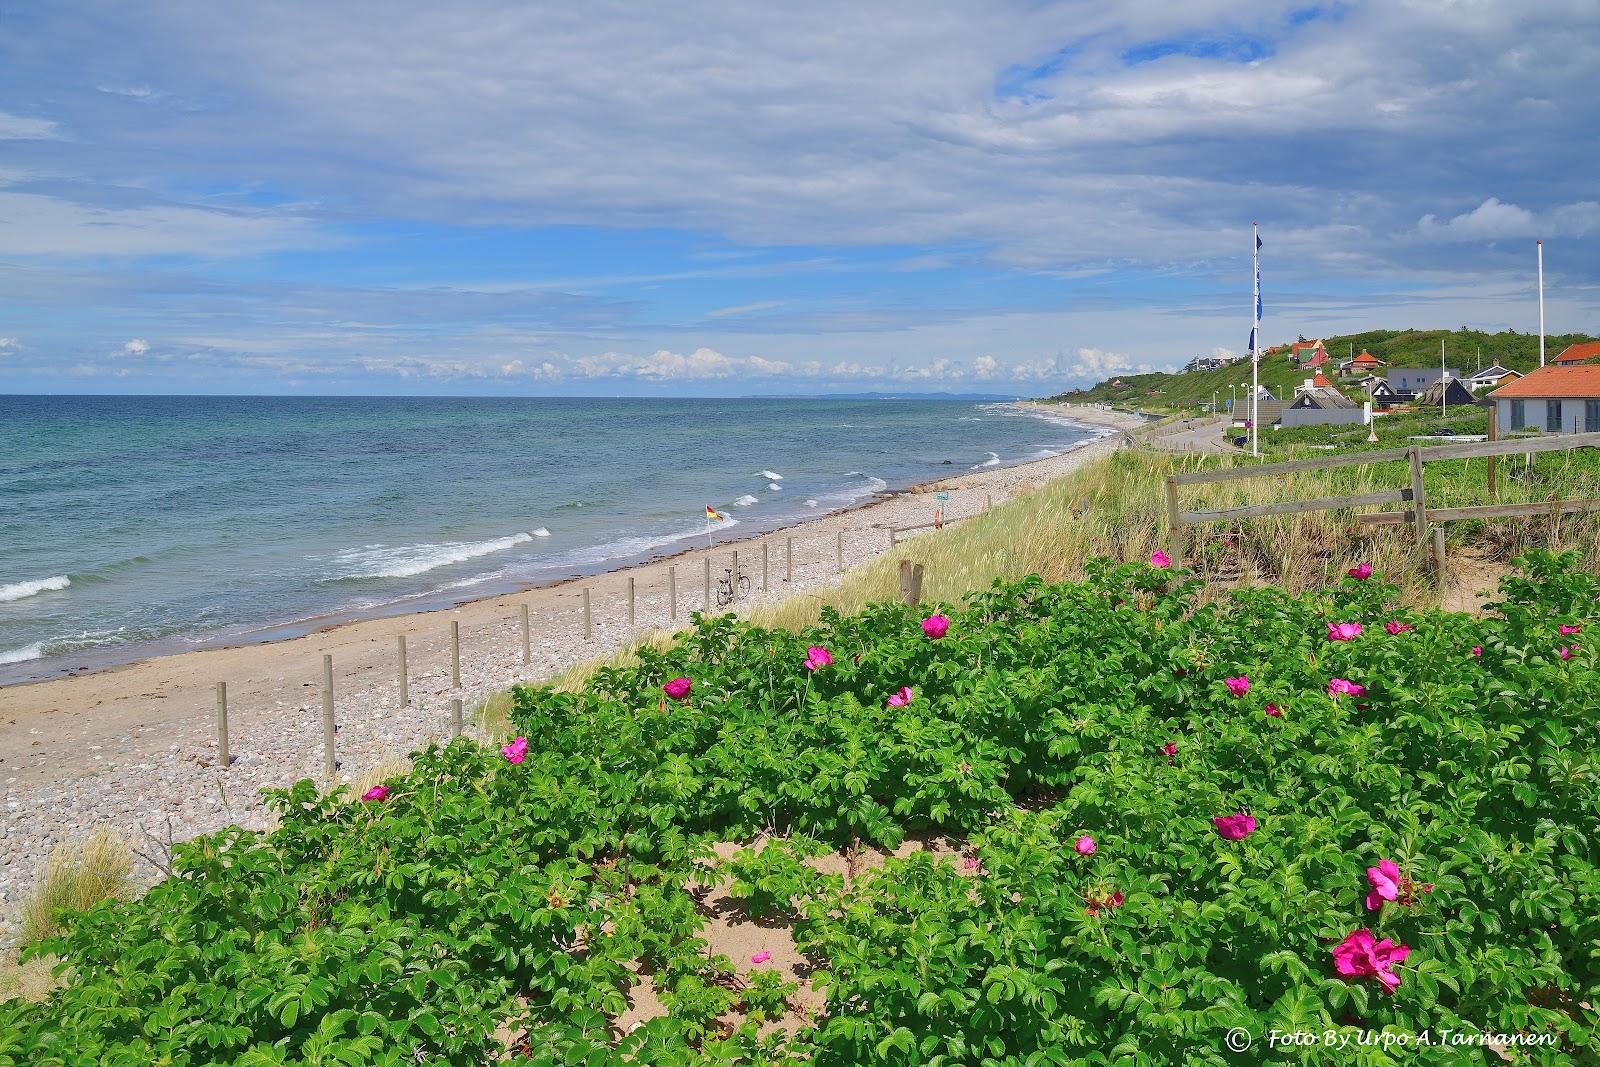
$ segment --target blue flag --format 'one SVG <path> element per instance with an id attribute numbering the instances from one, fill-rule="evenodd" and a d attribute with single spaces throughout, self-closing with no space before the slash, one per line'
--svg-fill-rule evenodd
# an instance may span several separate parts
<path id="1" fill-rule="evenodd" d="M 1249 341 L 1248 350 L 1253 354 L 1256 352 L 1256 330 L 1252 328 Z"/>

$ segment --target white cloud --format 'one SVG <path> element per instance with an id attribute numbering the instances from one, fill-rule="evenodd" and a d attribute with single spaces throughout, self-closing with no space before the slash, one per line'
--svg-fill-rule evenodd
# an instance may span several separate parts
<path id="1" fill-rule="evenodd" d="M 1418 222 L 1417 231 L 1425 238 L 1443 242 L 1480 241 L 1515 238 L 1554 237 L 1581 237 L 1600 230 L 1600 202 L 1585 201 L 1556 206 L 1539 214 L 1491 196 L 1474 209 L 1441 222 L 1432 214 L 1424 215 Z"/>
<path id="2" fill-rule="evenodd" d="M 138 356 L 142 356 L 149 352 L 150 346 L 144 339 L 135 338 L 125 343 L 123 347 L 121 355 Z"/>
<path id="3" fill-rule="evenodd" d="M 978 380 L 983 381 L 991 380 L 999 374 L 1000 370 L 999 362 L 990 355 L 983 355 L 976 358 L 973 362 L 974 377 Z"/>
<path id="4" fill-rule="evenodd" d="M 4 355 L 5 353 L 18 350 L 21 346 L 15 337 L 0 337 L 0 355 Z"/>
<path id="5" fill-rule="evenodd" d="M 0 140 L 48 140 L 55 139 L 59 136 L 57 124 L 53 121 L 19 116 L 0 111 Z"/>

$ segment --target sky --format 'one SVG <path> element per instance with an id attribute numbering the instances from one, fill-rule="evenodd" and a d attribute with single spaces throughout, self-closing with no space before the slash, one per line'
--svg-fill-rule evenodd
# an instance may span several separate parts
<path id="1" fill-rule="evenodd" d="M 1600 184 L 1600 5 L 1588 0 L 1193 1 L 741 4 L 418 2 L 0 2 L 0 392 L 513 395 L 743 395 L 895 390 L 1033 395 L 1248 347 L 1252 221 L 1263 231 L 1264 344 L 1367 328 L 1537 329 L 1534 239 L 1544 239 L 1548 330 L 1600 332 Z"/>

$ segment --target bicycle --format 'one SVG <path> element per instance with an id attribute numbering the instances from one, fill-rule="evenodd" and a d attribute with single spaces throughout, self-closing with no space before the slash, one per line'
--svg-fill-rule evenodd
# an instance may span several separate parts
<path id="1" fill-rule="evenodd" d="M 717 580 L 716 597 L 716 603 L 718 607 L 727 606 L 736 600 L 733 573 L 731 568 L 724 570 Z M 749 597 L 751 589 L 750 577 L 741 571 L 737 577 L 737 599 L 744 599 Z"/>

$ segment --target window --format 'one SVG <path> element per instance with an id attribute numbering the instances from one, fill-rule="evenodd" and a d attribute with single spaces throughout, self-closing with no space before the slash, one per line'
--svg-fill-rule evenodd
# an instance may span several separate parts
<path id="1" fill-rule="evenodd" d="M 1562 428 L 1561 419 L 1561 402 L 1557 400 L 1546 400 L 1546 412 L 1545 429 L 1549 432 L 1561 432 Z"/>
<path id="2" fill-rule="evenodd" d="M 1519 399 L 1510 401 L 1510 415 L 1511 429 L 1516 430 L 1524 429 L 1526 422 L 1525 401 Z"/>
<path id="3" fill-rule="evenodd" d="M 1588 399 L 1585 403 L 1585 432 L 1600 432 L 1600 400 Z"/>

